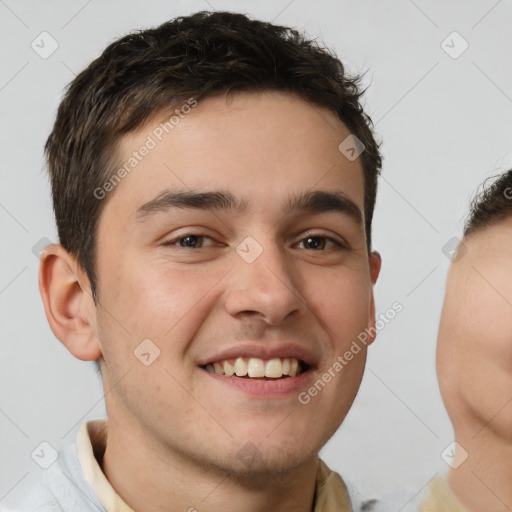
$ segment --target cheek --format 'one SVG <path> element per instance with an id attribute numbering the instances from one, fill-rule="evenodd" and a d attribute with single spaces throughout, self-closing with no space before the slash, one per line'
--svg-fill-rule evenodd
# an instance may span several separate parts
<path id="1" fill-rule="evenodd" d="M 344 341 L 355 336 L 367 327 L 371 304 L 371 288 L 369 280 L 362 272 L 357 272 L 346 269 L 342 269 L 310 280 L 304 295 L 307 299 L 308 305 L 315 315 L 327 325 L 331 334 Z"/>
<path id="2" fill-rule="evenodd" d="M 498 301 L 482 289 L 479 295 L 473 295 L 474 300 L 462 300 L 449 302 L 445 305 L 439 332 L 437 361 L 439 381 L 445 402 L 456 426 L 465 424 L 476 425 L 477 430 L 492 420 L 491 428 L 510 430 L 512 423 L 512 405 L 509 400 L 512 395 L 512 316 L 508 310 L 508 305 L 498 297 Z"/>
<path id="3" fill-rule="evenodd" d="M 137 334 L 137 336 L 163 338 L 175 328 L 180 328 L 188 323 L 186 319 L 208 301 L 208 291 L 222 278 L 222 273 L 198 266 L 184 270 L 157 260 L 145 261 L 142 265 L 139 259 L 125 257 L 121 264 L 112 269 L 103 280 L 104 293 L 102 303 L 130 331 Z"/>

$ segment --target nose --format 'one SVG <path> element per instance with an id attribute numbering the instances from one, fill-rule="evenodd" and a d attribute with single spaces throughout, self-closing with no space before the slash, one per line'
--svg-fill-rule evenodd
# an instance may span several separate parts
<path id="1" fill-rule="evenodd" d="M 229 283 L 225 298 L 225 307 L 228 313 L 239 320 L 250 316 L 262 318 L 268 325 L 276 326 L 292 315 L 297 315 L 304 306 L 304 301 L 294 285 L 293 265 L 287 265 L 286 256 L 281 248 L 274 243 L 269 242 L 258 257 L 250 263 L 236 253 L 234 257 L 234 268 L 229 274 Z"/>

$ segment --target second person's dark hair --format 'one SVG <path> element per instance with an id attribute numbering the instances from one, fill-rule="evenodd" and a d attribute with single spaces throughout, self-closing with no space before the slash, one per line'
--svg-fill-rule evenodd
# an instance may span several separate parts
<path id="1" fill-rule="evenodd" d="M 512 215 L 512 169 L 496 177 L 491 177 L 484 182 L 481 192 L 477 194 L 471 202 L 469 215 L 465 223 L 464 236 L 467 236 L 480 230 L 490 226 Z"/>

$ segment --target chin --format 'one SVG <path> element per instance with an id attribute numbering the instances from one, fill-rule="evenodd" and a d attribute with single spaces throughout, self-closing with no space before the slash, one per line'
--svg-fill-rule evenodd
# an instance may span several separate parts
<path id="1" fill-rule="evenodd" d="M 232 466 L 231 471 L 236 478 L 244 480 L 246 478 L 256 482 L 259 481 L 264 482 L 270 479 L 274 480 L 286 475 L 317 456 L 317 452 L 307 453 L 302 449 L 298 453 L 296 448 L 295 451 L 284 451 L 280 450 L 267 453 L 267 449 L 263 452 L 257 451 L 253 459 L 249 457 L 244 457 L 238 452 L 236 458 Z"/>

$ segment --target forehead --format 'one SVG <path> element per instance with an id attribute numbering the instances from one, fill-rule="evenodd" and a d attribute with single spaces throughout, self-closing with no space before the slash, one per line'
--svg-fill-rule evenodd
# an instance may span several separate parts
<path id="1" fill-rule="evenodd" d="M 512 216 L 483 229 L 477 231 L 463 240 L 466 252 L 459 261 L 451 264 L 447 281 L 447 297 L 451 298 L 451 303 L 457 303 L 459 308 L 464 306 L 469 307 L 480 314 L 492 314 L 497 311 L 509 310 L 512 320 Z"/>
<path id="2" fill-rule="evenodd" d="M 263 209 L 270 204 L 275 196 L 317 188 L 328 189 L 341 189 L 363 210 L 364 182 L 361 159 L 350 160 L 337 148 L 351 133 L 334 113 L 325 108 L 312 104 L 291 93 L 268 92 L 237 93 L 229 97 L 219 95 L 200 100 L 193 108 L 174 116 L 172 128 L 169 121 L 179 106 L 168 112 L 160 112 L 139 129 L 124 136 L 117 145 L 115 152 L 118 167 L 122 166 L 149 144 L 152 148 L 116 187 L 109 200 L 130 202 L 132 207 L 149 200 L 164 189 L 230 190 L 243 200 L 248 199 Z"/>
<path id="3" fill-rule="evenodd" d="M 461 272 L 468 270 L 476 265 L 480 265 L 493 266 L 502 263 L 510 262 L 512 255 L 510 251 L 512 247 L 512 215 L 506 218 L 480 229 L 463 239 L 462 243 L 465 247 L 467 251 L 466 255 L 460 260 L 463 265 L 458 266 L 458 262 L 451 265 L 451 273 L 458 275 L 456 271 L 459 268 Z M 512 266 L 510 274 L 512 275 Z"/>

